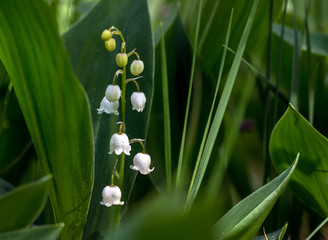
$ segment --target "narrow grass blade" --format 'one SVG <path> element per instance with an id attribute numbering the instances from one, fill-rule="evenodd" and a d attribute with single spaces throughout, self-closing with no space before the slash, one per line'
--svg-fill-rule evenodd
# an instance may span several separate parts
<path id="1" fill-rule="evenodd" d="M 305 20 L 304 22 L 306 39 L 307 51 L 307 55 L 306 53 L 307 59 L 308 81 L 308 100 L 309 122 L 313 125 L 314 111 L 315 91 L 314 86 L 312 70 L 311 43 L 308 22 L 308 17 L 310 5 L 310 1 L 307 1 L 307 5 L 305 8 Z"/>
<path id="2" fill-rule="evenodd" d="M 283 44 L 285 25 L 285 19 L 287 10 L 287 6 L 288 0 L 285 0 L 284 5 L 283 16 L 282 21 L 282 25 L 280 33 L 279 52 L 278 61 L 277 74 L 275 86 L 274 104 L 274 119 L 273 117 L 274 124 L 277 120 L 278 110 L 278 101 L 279 89 L 279 85 L 281 74 L 282 57 L 283 49 Z"/>
<path id="3" fill-rule="evenodd" d="M 193 178 L 189 190 L 186 203 L 186 209 L 190 209 L 195 199 L 199 189 L 205 173 L 212 151 L 214 144 L 222 122 L 223 116 L 225 112 L 238 71 L 246 45 L 249 33 L 251 28 L 258 4 L 258 0 L 255 0 L 252 7 L 251 11 L 242 36 L 230 71 L 218 106 L 216 111 L 204 149 L 199 165 L 199 168 L 194 168 Z"/>
<path id="4" fill-rule="evenodd" d="M 161 25 L 161 61 L 162 83 L 162 91 L 163 101 L 164 123 L 164 131 L 165 153 L 166 173 L 167 189 L 170 193 L 172 187 L 171 172 L 171 135 L 170 120 L 169 99 L 168 79 L 167 74 L 167 63 L 165 45 L 165 39 L 163 27 L 162 22 Z"/>
<path id="5" fill-rule="evenodd" d="M 3 126 L 3 125 L 5 118 L 8 105 L 11 93 L 12 87 L 12 83 L 10 80 L 7 90 L 6 95 L 4 101 L 3 107 L 0 117 L 0 137 L 1 137 Z"/>
<path id="6" fill-rule="evenodd" d="M 185 141 L 187 127 L 189 111 L 190 107 L 193 78 L 194 77 L 195 67 L 197 52 L 197 47 L 199 31 L 201 17 L 203 2 L 203 0 L 199 0 L 198 13 L 197 18 L 197 22 L 195 35 L 195 39 L 193 47 L 193 50 L 192 65 L 188 93 L 186 110 L 185 114 L 184 125 L 181 143 L 180 147 L 180 151 L 178 163 L 177 177 L 176 182 L 176 188 L 180 187 L 182 177 L 183 173 L 182 174 L 184 162 L 183 164 L 184 153 Z"/>
<path id="7" fill-rule="evenodd" d="M 300 71 L 299 66 L 299 44 L 297 27 L 296 22 L 296 7 L 295 0 L 293 0 L 294 14 L 293 18 L 294 22 L 294 46 L 293 65 L 293 73 L 291 86 L 290 101 L 297 110 L 299 107 L 299 95 L 300 79 L 299 75 Z"/>
<path id="8" fill-rule="evenodd" d="M 211 199 L 215 199 L 217 193 L 216 189 L 218 189 L 221 184 L 225 169 L 227 164 L 230 159 L 236 144 L 237 139 L 239 135 L 240 126 L 244 117 L 245 113 L 249 100 L 252 95 L 255 83 L 255 79 L 252 73 L 249 73 L 247 79 L 244 84 L 240 99 L 238 105 L 233 113 L 232 117 L 227 121 L 232 122 L 227 129 L 224 140 L 223 146 L 220 150 L 220 161 L 216 162 L 211 172 L 211 176 L 210 181 L 207 188 L 206 198 L 210 201 Z"/>
<path id="9" fill-rule="evenodd" d="M 306 240 L 310 240 L 324 225 L 328 222 L 328 217 L 326 218 L 325 218 L 323 222 L 306 238 Z"/>
<path id="10" fill-rule="evenodd" d="M 198 155 L 196 162 L 195 169 L 198 169 L 201 157 L 203 153 L 204 148 L 208 134 L 211 122 L 212 122 L 212 114 L 213 114 L 219 88 L 221 80 L 225 62 L 227 50 L 227 48 L 224 48 L 221 61 L 218 77 L 216 88 L 211 108 L 208 118 L 208 119 L 204 132 Z M 232 9 L 230 17 L 230 19 L 227 32 L 225 41 L 225 45 L 228 45 L 229 41 L 231 28 L 233 13 L 233 9 Z M 195 179 L 195 175 L 194 174 L 192 180 L 191 184 L 193 183 Z"/>

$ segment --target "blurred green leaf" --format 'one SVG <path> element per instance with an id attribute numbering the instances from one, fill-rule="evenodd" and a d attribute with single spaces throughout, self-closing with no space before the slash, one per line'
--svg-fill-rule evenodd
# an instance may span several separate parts
<path id="1" fill-rule="evenodd" d="M 300 154 L 300 159 L 298 167 L 293 175 L 291 179 L 290 186 L 296 196 L 297 196 L 310 208 L 322 216 L 328 216 L 328 190 L 325 186 L 327 185 L 328 160 L 328 140 L 313 128 L 303 116 L 291 105 L 290 105 L 286 112 L 277 124 L 273 130 L 270 142 L 270 152 L 273 163 L 278 172 L 284 171 L 291 161 L 289 158 L 299 152 Z"/>
<path id="2" fill-rule="evenodd" d="M 58 239 L 59 232 L 63 229 L 64 225 L 65 224 L 59 224 L 57 225 L 47 225 L 17 230 L 15 231 L 7 232 L 0 234 L 0 239 L 3 240 L 28 240 L 32 239 L 43 240 L 54 240 Z"/>
<path id="3" fill-rule="evenodd" d="M 47 188 L 51 180 L 51 176 L 46 176 L 36 181 L 19 187 L 0 197 L 0 232 L 10 231 L 21 228 L 26 227 L 31 224 L 40 213 L 44 206 L 47 198 Z"/>
<path id="4" fill-rule="evenodd" d="M 324 56 L 328 56 L 328 48 L 327 44 L 328 40 L 328 36 L 327 34 L 319 33 L 310 33 L 309 35 L 311 43 L 311 52 L 320 55 Z M 293 46 L 294 44 L 294 30 L 286 26 L 285 25 L 284 39 L 287 43 Z M 281 26 L 280 24 L 273 24 L 273 30 L 272 28 L 273 33 L 279 37 L 280 36 Z M 305 40 L 302 46 L 301 45 L 301 50 L 306 51 L 307 48 Z M 302 33 L 298 33 L 300 39 L 301 34 Z"/>
<path id="5" fill-rule="evenodd" d="M 0 196 L 1 196 L 9 191 L 13 190 L 14 188 L 14 186 L 8 182 L 2 179 L 0 179 Z"/>
<path id="6" fill-rule="evenodd" d="M 184 198 L 180 196 L 161 195 L 156 197 L 152 196 L 147 199 L 141 204 L 139 204 L 138 209 L 127 220 L 122 223 L 118 237 L 114 240 L 124 240 L 128 239 L 139 240 L 165 240 L 169 239 L 176 240 L 186 239 L 191 240 L 204 239 L 209 240 L 213 239 L 212 223 L 213 219 L 212 210 L 212 205 L 206 205 L 200 206 L 187 213 L 183 213 Z"/>
<path id="7" fill-rule="evenodd" d="M 114 213 L 115 207 L 107 208 L 100 205 L 102 189 L 109 184 L 112 171 L 117 156 L 108 154 L 110 136 L 119 130 L 116 122 L 120 121 L 122 114 L 118 116 L 104 114 L 98 116 L 97 111 L 104 96 L 107 85 L 112 81 L 115 72 L 119 69 L 115 62 L 115 56 L 120 51 L 121 39 L 115 36 L 117 45 L 116 50 L 110 53 L 105 49 L 104 44 L 100 37 L 104 29 L 114 26 L 121 30 L 125 39 L 128 53 L 136 48 L 145 67 L 142 78 L 138 80 L 141 91 L 145 93 L 147 100 L 146 106 L 142 113 L 133 110 L 130 101 L 130 96 L 136 89 L 134 84 L 127 84 L 127 95 L 126 132 L 129 138 L 137 138 L 146 139 L 146 134 L 152 101 L 153 91 L 154 58 L 152 33 L 147 5 L 147 1 L 119 0 L 109 1 L 103 0 L 83 19 L 66 33 L 63 37 L 65 44 L 70 56 L 73 68 L 86 91 L 89 98 L 94 133 L 95 153 L 95 181 L 92 199 L 86 227 L 84 234 L 84 239 L 94 239 L 108 237 L 111 232 L 110 228 L 113 226 L 112 217 Z M 125 165 L 124 182 L 122 192 L 122 200 L 126 204 L 122 206 L 123 212 L 127 204 L 137 173 L 129 168 L 132 163 L 132 158 L 136 152 L 141 152 L 141 147 L 135 143 L 132 147 L 131 156 L 126 156 Z M 162 161 L 162 159 L 151 158 L 153 162 Z M 128 71 L 127 78 L 133 77 Z M 129 60 L 136 59 L 133 54 Z M 156 174 L 156 168 L 152 174 Z M 121 79 L 117 80 L 120 84 Z"/>
<path id="8" fill-rule="evenodd" d="M 264 234 L 263 236 L 258 236 L 260 237 L 253 238 L 253 240 L 282 240 L 287 229 L 288 224 L 285 224 L 282 228 L 274 232 L 267 234 L 265 238 Z"/>
<path id="9" fill-rule="evenodd" d="M 90 201 L 93 179 L 93 153 L 92 130 L 86 95 L 71 69 L 68 57 L 58 33 L 55 19 L 46 3 L 41 0 L 24 1 L 15 0 L 11 1 L 0 1 L 0 19 L 1 23 L 0 34 L 0 57 L 10 77 L 35 147 L 44 174 L 52 173 L 54 177 L 49 192 L 50 198 L 54 211 L 56 222 L 65 222 L 65 227 L 62 232 L 62 239 L 77 239 L 81 237 L 86 218 Z"/>
<path id="10" fill-rule="evenodd" d="M 298 162 L 299 156 L 298 154 L 293 164 L 285 171 L 273 180 L 256 191 L 241 201 L 230 210 L 216 223 L 214 227 L 216 235 L 215 236 L 219 239 L 225 240 L 230 239 L 249 239 L 253 238 L 260 227 L 276 201 L 284 190 L 294 171 Z"/>

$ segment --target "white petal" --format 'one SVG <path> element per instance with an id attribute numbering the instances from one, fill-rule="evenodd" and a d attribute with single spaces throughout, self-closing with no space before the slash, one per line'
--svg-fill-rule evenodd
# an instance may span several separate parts
<path id="1" fill-rule="evenodd" d="M 131 147 L 129 143 L 129 140 L 126 134 L 125 133 L 121 133 L 121 134 L 116 133 L 111 137 L 110 144 L 110 149 L 109 154 L 115 152 L 116 155 L 120 155 L 123 151 L 126 155 L 130 155 Z"/>
<path id="2" fill-rule="evenodd" d="M 104 97 L 101 102 L 100 107 L 101 108 L 97 109 L 99 115 L 100 114 L 104 112 L 108 114 L 114 113 L 113 114 L 117 115 L 120 113 L 117 110 L 119 106 L 119 102 L 118 101 L 114 102 L 109 102 L 106 97 Z"/>
<path id="3" fill-rule="evenodd" d="M 108 87 L 106 89 L 105 95 L 108 101 L 110 102 L 114 102 L 118 101 L 121 96 L 121 90 L 119 86 L 117 85 L 108 85 Z"/>
<path id="4" fill-rule="evenodd" d="M 133 159 L 133 166 L 130 166 L 131 169 L 139 171 L 140 173 L 145 175 L 148 174 L 154 170 L 154 168 L 150 169 L 151 159 L 149 155 L 147 154 L 141 153 L 139 153 L 135 155 Z"/>
<path id="5" fill-rule="evenodd" d="M 134 92 L 131 96 L 131 100 L 132 108 L 133 110 L 137 110 L 138 112 L 142 112 L 145 106 L 146 101 L 146 97 L 144 93 L 142 92 Z"/>

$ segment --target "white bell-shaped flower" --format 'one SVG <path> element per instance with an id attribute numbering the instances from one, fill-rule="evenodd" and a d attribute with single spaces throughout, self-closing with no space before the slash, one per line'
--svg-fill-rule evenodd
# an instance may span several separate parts
<path id="1" fill-rule="evenodd" d="M 109 154 L 112 154 L 114 151 L 116 155 L 120 155 L 123 151 L 126 155 L 130 155 L 131 147 L 129 143 L 129 140 L 126 134 L 124 133 L 118 134 L 120 133 L 116 133 L 111 137 L 110 144 L 110 149 Z"/>
<path id="2" fill-rule="evenodd" d="M 131 169 L 139 171 L 140 173 L 145 175 L 148 174 L 154 170 L 154 166 L 152 169 L 149 168 L 151 163 L 151 159 L 149 155 L 145 153 L 139 153 L 135 155 L 133 159 L 133 166 L 131 165 L 130 167 Z"/>
<path id="3" fill-rule="evenodd" d="M 122 205 L 125 203 L 120 201 L 121 197 L 121 191 L 119 187 L 114 185 L 110 185 L 112 186 L 107 186 L 103 189 L 102 194 L 102 196 L 103 200 L 99 203 L 108 207 L 109 207 L 113 205 Z"/>
<path id="4" fill-rule="evenodd" d="M 119 114 L 118 109 L 119 105 L 119 101 L 113 102 L 109 102 L 105 96 L 101 101 L 100 106 L 97 110 L 98 112 L 98 114 L 102 114 L 104 112 L 108 114 L 114 113 L 113 114 L 117 115 Z"/>
<path id="5" fill-rule="evenodd" d="M 105 95 L 108 101 L 110 102 L 114 102 L 118 101 L 121 96 L 121 90 L 119 86 L 117 85 L 108 85 L 107 89 L 106 90 Z"/>
<path id="6" fill-rule="evenodd" d="M 145 106 L 146 101 L 146 97 L 144 93 L 142 92 L 133 92 L 133 94 L 131 96 L 131 100 L 132 108 L 133 110 L 137 110 L 138 112 L 142 112 Z"/>

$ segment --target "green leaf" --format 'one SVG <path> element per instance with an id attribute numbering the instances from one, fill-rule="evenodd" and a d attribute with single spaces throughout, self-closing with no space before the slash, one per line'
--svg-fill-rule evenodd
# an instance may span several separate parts
<path id="1" fill-rule="evenodd" d="M 161 24 L 161 61 L 162 83 L 162 88 L 163 104 L 164 126 L 164 131 L 165 153 L 165 167 L 166 171 L 167 189 L 170 193 L 172 186 L 172 176 L 171 178 L 172 173 L 171 162 L 172 162 L 171 155 L 171 130 L 169 102 L 169 94 L 168 81 L 167 62 L 165 44 L 165 39 L 163 25 Z"/>
<path id="2" fill-rule="evenodd" d="M 14 186 L 8 182 L 3 179 L 0 178 L 0 196 L 1 196 L 6 193 L 14 189 Z"/>
<path id="3" fill-rule="evenodd" d="M 278 230 L 266 235 L 266 238 L 263 234 L 263 236 L 258 236 L 260 237 L 253 238 L 253 240 L 282 240 L 287 229 L 288 224 L 285 224 L 282 228 Z"/>
<path id="4" fill-rule="evenodd" d="M 204 149 L 201 156 L 200 161 L 198 159 L 194 170 L 193 177 L 189 190 L 186 203 L 186 208 L 189 209 L 192 205 L 195 199 L 203 179 L 214 145 L 217 135 L 219 131 L 226 108 L 232 91 L 242 58 L 246 45 L 247 41 L 257 8 L 258 0 L 255 0 L 252 7 L 249 17 L 246 23 L 244 31 L 236 52 L 236 55 L 234 59 L 232 64 L 231 69 L 228 75 L 227 80 L 222 93 L 219 104 L 216 110 L 205 145 Z M 197 166 L 199 161 L 199 167 Z"/>
<path id="5" fill-rule="evenodd" d="M 251 9 L 253 1 L 235 0 L 229 1 L 219 0 L 215 1 L 209 0 L 204 0 L 203 11 L 204 13 L 201 21 L 198 53 L 202 60 L 201 65 L 205 71 L 210 71 L 216 75 L 217 69 L 217 62 L 219 62 L 223 51 L 221 45 L 224 41 L 225 36 L 218 28 L 222 29 L 222 26 L 228 26 L 231 9 L 234 8 L 234 19 L 238 19 L 232 23 L 230 41 L 230 47 L 236 50 L 244 30 L 244 23 L 246 23 Z M 266 42 L 266 38 L 259 38 L 258 33 L 267 32 L 269 15 L 269 1 L 259 1 L 258 10 L 254 18 L 254 22 L 249 37 L 248 45 L 245 50 L 245 55 L 249 50 L 259 52 L 261 55 L 264 49 L 265 51 Z M 193 40 L 197 11 L 197 1 L 181 0 L 181 9 L 183 18 L 189 34 Z M 274 19 L 279 16 L 282 6 L 283 0 L 279 0 L 274 2 Z"/>
<path id="6" fill-rule="evenodd" d="M 253 238 L 273 206 L 276 201 L 284 190 L 294 171 L 298 162 L 299 156 L 298 154 L 293 164 L 285 171 L 273 180 L 256 191 L 241 201 L 225 214 L 214 226 L 217 239 L 227 240 L 228 239 L 249 239 Z"/>
<path id="7" fill-rule="evenodd" d="M 63 229 L 64 225 L 65 224 L 59 224 L 57 225 L 47 225 L 17 230 L 15 231 L 7 232 L 0 234 L 0 239 L 3 240 L 19 240 L 27 239 L 48 240 L 54 240 L 58 239 L 59 232 Z"/>
<path id="8" fill-rule="evenodd" d="M 276 125 L 273 130 L 270 142 L 270 152 L 272 161 L 277 171 L 280 172 L 284 171 L 290 162 L 290 157 L 299 152 L 300 154 L 300 160 L 299 165 L 291 179 L 290 186 L 296 196 L 298 196 L 307 206 L 315 211 L 322 216 L 328 216 L 328 190 L 325 186 L 327 185 L 328 157 L 328 140 L 313 128 L 303 116 L 291 105 L 290 105 L 286 112 Z"/>
<path id="9" fill-rule="evenodd" d="M 152 101 L 153 90 L 154 56 L 152 34 L 148 10 L 146 1 L 120 0 L 109 1 L 103 0 L 98 3 L 88 15 L 66 33 L 63 37 L 65 44 L 70 56 L 73 68 L 86 91 L 89 99 L 94 134 L 95 152 L 95 181 L 88 219 L 84 233 L 84 238 L 94 239 L 111 235 L 110 227 L 114 225 L 112 217 L 115 211 L 115 206 L 109 208 L 100 205 L 102 190 L 105 186 L 110 184 L 111 175 L 115 161 L 118 157 L 114 154 L 108 155 L 110 138 L 118 129 L 117 122 L 121 120 L 122 114 L 118 115 L 97 114 L 97 110 L 104 95 L 107 86 L 112 80 L 115 72 L 119 69 L 115 62 L 115 56 L 120 50 L 121 40 L 115 36 L 117 46 L 115 52 L 109 52 L 105 49 L 104 44 L 100 37 L 104 29 L 114 26 L 121 30 L 125 39 L 128 53 L 135 48 L 144 64 L 145 68 L 142 74 L 143 78 L 137 80 L 141 91 L 145 93 L 147 100 L 145 108 L 142 112 L 133 111 L 130 101 L 130 96 L 136 89 L 133 83 L 127 85 L 127 92 L 126 133 L 130 139 L 135 138 L 146 139 L 146 135 Z M 133 144 L 131 155 L 125 157 L 124 180 L 121 199 L 126 203 L 122 206 L 122 212 L 127 205 L 137 172 L 128 168 L 132 163 L 132 159 L 135 153 L 142 151 L 138 144 Z M 128 68 L 130 62 L 136 58 L 134 54 L 129 59 Z M 128 71 L 127 78 L 133 77 Z M 163 160 L 151 158 L 155 162 Z M 118 83 L 122 80 L 119 76 Z M 156 174 L 156 170 L 151 174 Z"/>
<path id="10" fill-rule="evenodd" d="M 171 136 L 175 136 L 171 138 L 172 162 L 173 172 L 176 167 L 179 155 L 180 145 L 183 126 L 183 122 L 185 110 L 188 86 L 190 78 L 191 60 L 191 47 L 182 24 L 180 17 L 177 13 L 179 9 L 174 4 L 171 15 L 164 19 L 163 26 L 165 33 L 165 45 L 167 60 L 168 88 L 170 100 L 170 106 Z M 153 103 L 149 125 L 148 136 L 151 141 L 147 142 L 152 159 L 164 159 L 153 162 L 155 171 L 149 176 L 158 188 L 165 189 L 165 163 L 164 158 L 165 154 L 164 147 L 164 113 L 162 95 L 162 86 L 160 81 L 154 85 L 154 96 Z M 156 66 L 155 79 L 160 80 L 162 76 L 161 67 L 161 45 L 157 44 L 155 52 L 156 60 L 155 59 Z M 160 36 L 162 32 L 158 31 L 156 35 Z"/>
<path id="11" fill-rule="evenodd" d="M 67 54 L 60 39 L 54 17 L 46 3 L 41 0 L 24 1 L 14 0 L 12 1 L 0 1 L 0 20 L 1 24 L 0 35 L 0 57 L 10 77 L 21 108 L 28 127 L 44 174 L 53 174 L 54 178 L 49 189 L 49 193 L 55 216 L 56 222 L 64 222 L 66 227 L 62 231 L 62 239 L 77 239 L 81 237 L 87 214 L 90 200 L 93 181 L 93 152 L 92 131 L 89 111 L 86 96 L 81 86 L 72 71 Z"/>
<path id="12" fill-rule="evenodd" d="M 309 33 L 309 38 L 311 42 L 311 52 L 320 55 L 324 56 L 328 56 L 328 45 L 327 47 L 328 36 L 327 34 L 319 33 Z M 285 25 L 284 40 L 284 41 L 293 46 L 294 44 L 294 30 L 286 26 Z M 273 33 L 279 37 L 280 36 L 281 26 L 280 24 L 273 24 Z M 303 44 L 300 48 L 301 50 L 306 51 L 307 47 L 305 42 L 303 42 Z M 301 33 L 299 31 L 298 34 L 300 38 Z"/>
<path id="13" fill-rule="evenodd" d="M 51 178 L 50 176 L 46 176 L 34 182 L 27 184 L 21 186 L 13 190 L 6 194 L 1 195 L 0 200 L 0 232 L 12 231 L 13 230 L 25 227 L 33 223 L 33 222 L 40 213 L 44 206 L 47 199 L 47 188 L 50 182 Z"/>
<path id="14" fill-rule="evenodd" d="M 124 240 L 128 239 L 139 240 L 149 240 L 186 239 L 191 240 L 204 239 L 209 240 L 213 239 L 213 233 L 212 228 L 213 220 L 211 214 L 213 210 L 212 205 L 207 205 L 199 206 L 188 213 L 184 213 L 180 210 L 183 208 L 184 200 L 182 196 L 174 195 L 175 196 L 167 195 L 158 195 L 160 196 L 147 198 L 143 203 L 138 206 L 138 210 L 125 221 L 122 224 L 120 228 L 120 232 L 118 236 L 115 240 Z"/>

